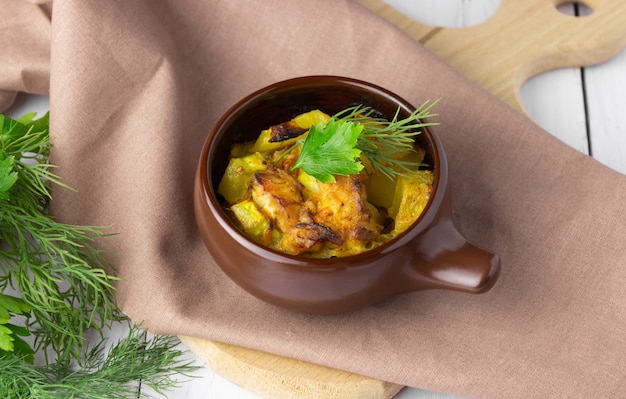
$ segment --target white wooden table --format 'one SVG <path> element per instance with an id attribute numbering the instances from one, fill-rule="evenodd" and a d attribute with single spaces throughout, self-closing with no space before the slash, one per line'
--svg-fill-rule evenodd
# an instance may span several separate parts
<path id="1" fill-rule="evenodd" d="M 528 112 L 535 121 L 549 132 L 577 150 L 588 154 L 610 167 L 626 175 L 626 49 L 609 61 L 596 66 L 584 68 L 573 68 L 548 72 L 531 79 L 522 88 L 523 102 Z M 391 5 L 403 13 L 423 23 L 449 27 L 469 26 L 486 20 L 493 14 L 499 4 L 498 0 L 386 0 Z M 204 366 L 192 380 L 182 377 L 185 382 L 167 394 L 169 399 L 237 398 L 244 399 L 259 399 L 259 397 L 223 379 Z M 23 96 L 9 112 L 14 115 L 32 111 L 46 111 L 49 105 L 48 98 L 39 96 Z M 438 398 L 453 398 L 448 395 L 411 388 L 406 388 L 396 396 L 397 399 Z M 108 334 L 113 341 L 127 334 L 122 329 L 115 329 Z M 571 14 L 575 12 L 574 6 L 570 3 L 561 7 L 562 12 Z M 186 356 L 198 365 L 204 365 L 188 351 Z M 139 385 L 138 389 L 155 397 L 160 396 Z M 578 11 L 583 14 L 589 11 L 582 5 Z M 181 349 L 186 350 L 181 344 Z"/>

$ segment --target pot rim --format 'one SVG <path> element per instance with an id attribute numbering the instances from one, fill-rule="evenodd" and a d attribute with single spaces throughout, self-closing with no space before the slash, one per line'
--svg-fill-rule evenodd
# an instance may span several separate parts
<path id="1" fill-rule="evenodd" d="M 434 223 L 439 209 L 443 203 L 448 183 L 448 170 L 447 159 L 440 139 L 429 126 L 423 127 L 421 135 L 425 134 L 432 147 L 432 154 L 434 176 L 433 193 L 422 213 L 409 228 L 391 240 L 376 247 L 358 254 L 343 257 L 325 258 L 316 258 L 285 254 L 257 243 L 240 230 L 223 211 L 216 192 L 216 186 L 220 182 L 213 182 L 210 174 L 211 164 L 216 154 L 214 145 L 222 136 L 223 128 L 238 117 L 243 111 L 272 95 L 286 94 L 293 89 L 311 88 L 336 85 L 346 88 L 359 88 L 392 102 L 407 112 L 411 112 L 416 109 L 413 105 L 398 95 L 378 85 L 354 78 L 332 75 L 309 75 L 287 79 L 270 84 L 249 94 L 238 101 L 222 114 L 205 139 L 198 164 L 196 184 L 200 184 L 202 199 L 209 208 L 211 213 L 228 235 L 244 248 L 252 248 L 260 257 L 281 263 L 307 268 L 307 270 L 319 270 L 328 271 L 339 268 L 353 267 L 383 256 L 407 244 Z"/>

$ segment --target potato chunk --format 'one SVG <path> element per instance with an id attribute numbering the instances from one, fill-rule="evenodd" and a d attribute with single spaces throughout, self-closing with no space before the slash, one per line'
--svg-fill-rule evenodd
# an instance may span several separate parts
<path id="1" fill-rule="evenodd" d="M 408 175 L 397 177 L 392 204 L 389 209 L 389 215 L 395 220 L 394 235 L 400 234 L 412 225 L 423 211 L 430 197 L 433 187 L 433 175 L 431 171 L 427 170 L 421 170 Z"/>
<path id="2" fill-rule="evenodd" d="M 392 179 L 381 173 L 375 173 L 368 160 L 363 160 L 364 165 L 366 165 L 367 172 L 365 178 L 364 183 L 366 187 L 368 195 L 368 199 L 371 203 L 384 208 L 389 208 L 394 200 L 394 195 L 396 183 L 396 179 Z M 416 148 L 415 152 L 408 152 L 396 154 L 397 157 L 404 162 L 409 162 L 415 165 L 416 172 L 419 166 L 423 162 L 424 156 L 424 151 Z M 395 169 L 402 173 L 405 173 L 397 166 Z"/>

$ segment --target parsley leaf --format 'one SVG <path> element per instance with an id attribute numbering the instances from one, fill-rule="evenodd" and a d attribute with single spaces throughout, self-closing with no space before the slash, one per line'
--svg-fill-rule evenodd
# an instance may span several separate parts
<path id="1" fill-rule="evenodd" d="M 13 171 L 14 158 L 13 156 L 5 157 L 3 153 L 0 153 L 0 200 L 5 200 L 9 199 L 9 190 L 17 180 L 18 176 L 17 172 Z"/>
<path id="2" fill-rule="evenodd" d="M 323 183 L 331 183 L 335 182 L 334 174 L 347 175 L 358 173 L 363 169 L 363 164 L 358 161 L 361 151 L 355 147 L 358 139 L 363 129 L 363 125 L 342 120 L 332 118 L 325 122 L 320 122 L 316 125 L 312 126 L 304 142 L 298 159 L 291 169 L 300 168 Z"/>
<path id="3" fill-rule="evenodd" d="M 30 334 L 27 328 L 19 326 L 9 323 L 11 317 L 15 315 L 30 316 L 32 307 L 26 303 L 23 299 L 16 297 L 0 293 L 0 357 L 3 353 L 12 352 L 25 359 L 25 361 L 32 363 L 34 359 L 34 350 L 23 340 L 18 336 L 29 336 Z"/>
<path id="4" fill-rule="evenodd" d="M 435 116 L 430 111 L 437 102 L 426 101 L 405 118 L 399 120 L 400 107 L 391 120 L 374 117 L 372 108 L 360 105 L 345 109 L 334 115 L 326 122 L 321 122 L 311 127 L 306 138 L 297 142 L 278 158 L 280 159 L 301 145 L 301 151 L 297 160 L 290 170 L 299 168 L 323 183 L 335 183 L 334 175 L 347 175 L 359 173 L 364 167 L 361 157 L 366 158 L 373 169 L 390 178 L 411 170 L 420 165 L 398 158 L 397 154 L 415 151 L 414 136 L 420 134 L 422 128 L 439 124 L 435 122 L 426 122 L 422 120 Z"/>

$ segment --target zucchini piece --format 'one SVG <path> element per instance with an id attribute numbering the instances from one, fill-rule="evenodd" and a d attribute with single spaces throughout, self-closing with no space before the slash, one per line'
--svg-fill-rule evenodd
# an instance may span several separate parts
<path id="1" fill-rule="evenodd" d="M 230 209 L 241 229 L 250 237 L 257 242 L 267 245 L 269 242 L 268 240 L 276 239 L 279 232 L 271 228 L 270 222 L 268 220 L 258 208 L 252 199 L 247 199 L 231 206 Z"/>
<path id="2" fill-rule="evenodd" d="M 267 129 L 263 130 L 251 149 L 252 152 L 268 152 L 290 147 L 298 140 L 303 138 L 308 131 L 310 127 L 322 121 L 327 121 L 330 117 L 319 110 L 314 110 L 298 115 L 291 120 L 271 127 Z"/>
<path id="3" fill-rule="evenodd" d="M 259 153 L 252 153 L 252 154 L 237 158 L 232 158 L 229 163 L 218 187 L 218 193 L 222 195 L 229 204 L 235 204 L 247 197 L 249 182 L 253 174 L 267 169 L 265 158 Z"/>

